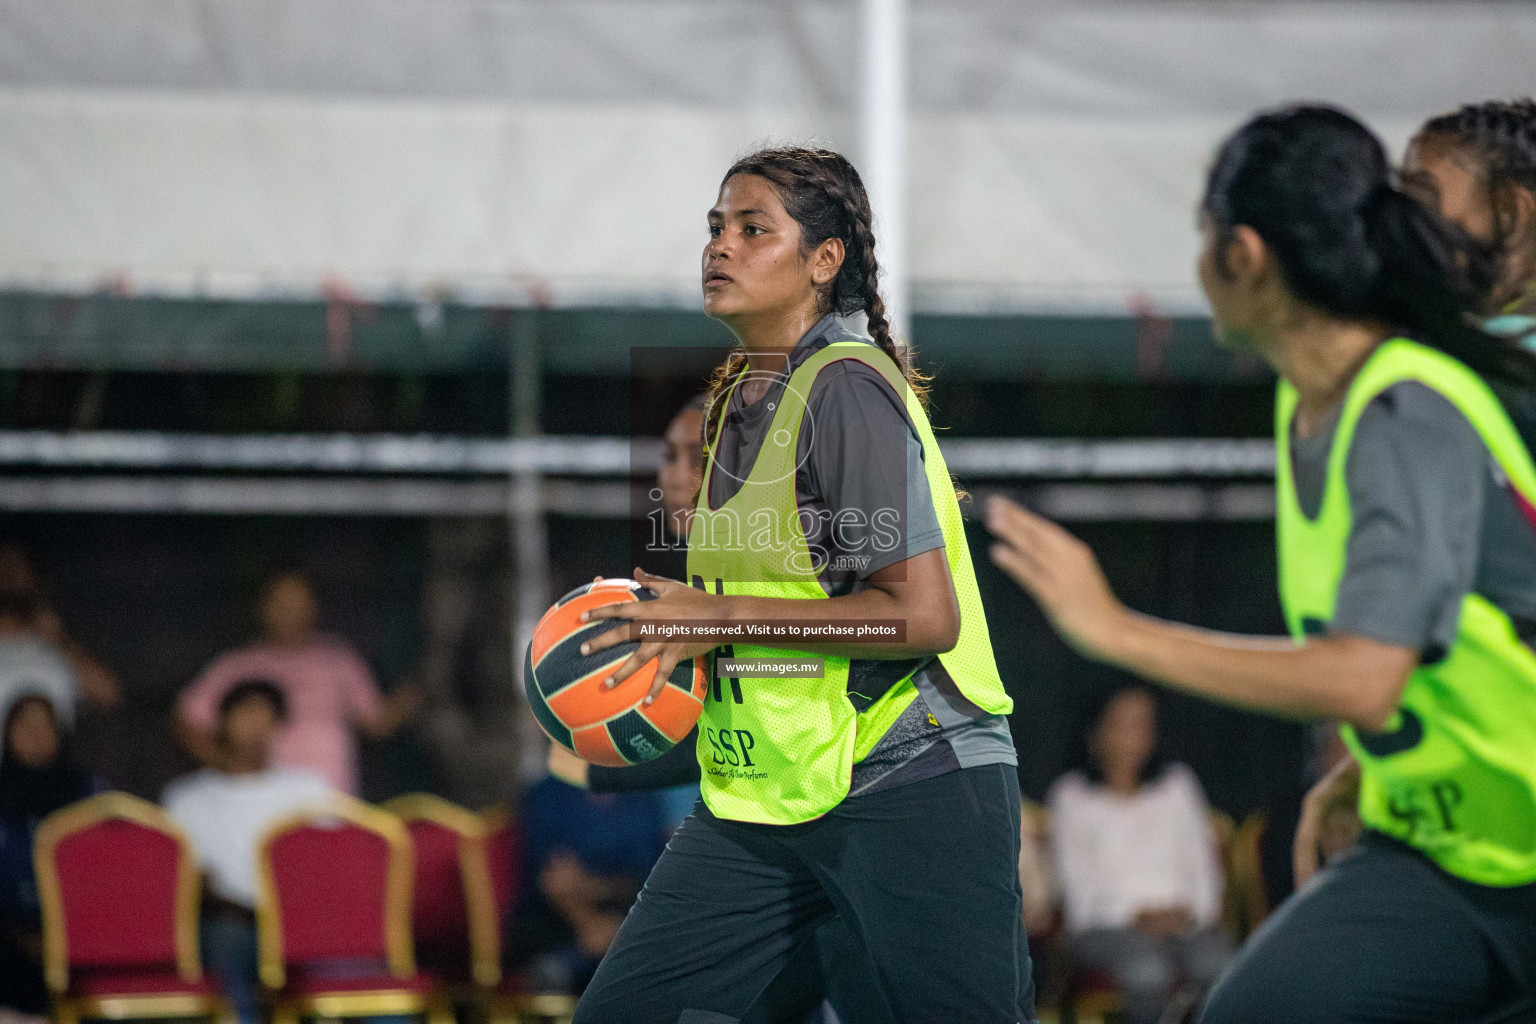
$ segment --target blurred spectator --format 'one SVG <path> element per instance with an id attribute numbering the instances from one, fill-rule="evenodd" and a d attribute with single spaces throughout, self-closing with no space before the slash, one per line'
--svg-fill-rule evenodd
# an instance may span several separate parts
<path id="1" fill-rule="evenodd" d="M 317 604 L 308 579 L 300 573 L 284 573 L 269 580 L 260 596 L 258 612 L 263 631 L 261 642 L 220 656 L 183 692 L 178 702 L 177 723 L 179 734 L 190 751 L 204 763 L 216 763 L 217 751 L 213 733 L 220 701 L 237 681 L 252 678 L 270 679 L 283 693 L 291 715 L 276 740 L 273 756 L 275 765 L 313 769 L 338 790 L 352 795 L 357 789 L 357 753 L 352 725 L 374 740 L 389 736 L 413 716 L 419 705 L 419 690 L 402 685 L 383 698 L 365 661 L 346 642 L 319 633 Z"/>
<path id="2" fill-rule="evenodd" d="M 657 474 L 655 494 L 659 494 L 665 517 L 666 544 L 661 552 L 647 553 L 646 569 L 675 579 L 686 579 L 686 539 L 702 481 L 702 439 L 705 396 L 701 394 L 690 399 L 671 419 L 664 434 L 663 458 Z M 675 830 L 693 809 L 699 798 L 699 771 L 696 757 L 697 735 L 696 727 L 663 760 L 676 767 L 656 771 L 653 766 L 649 780 L 609 787 L 609 791 L 661 788 L 657 789 L 669 831 Z M 599 776 L 622 772 L 629 769 L 598 769 Z M 592 785 L 594 791 L 604 792 L 604 785 Z"/>
<path id="3" fill-rule="evenodd" d="M 702 478 L 702 440 L 704 396 L 695 396 L 672 417 L 664 433 L 662 458 L 649 497 L 659 506 L 647 511 L 646 544 L 644 550 L 635 560 L 649 571 L 676 579 L 686 578 L 686 540 Z"/>
<path id="4" fill-rule="evenodd" d="M 1157 754 L 1156 704 L 1150 692 L 1132 687 L 1112 694 L 1091 728 L 1088 773 L 1071 772 L 1056 783 L 1049 797 L 1055 860 L 1063 889 L 1066 927 L 1071 934 L 1075 961 L 1081 969 L 1108 972 L 1124 996 L 1129 1024 L 1154 1024 L 1180 981 L 1203 988 L 1214 980 L 1231 954 L 1231 942 L 1218 926 L 1223 886 L 1207 804 L 1194 774 L 1185 765 L 1165 765 Z"/>
<path id="5" fill-rule="evenodd" d="M 256 861 L 260 836 L 276 821 L 306 806 L 325 801 L 332 791 L 325 778 L 312 771 L 271 766 L 279 729 L 288 716 L 284 692 L 267 679 L 246 679 L 235 683 L 219 700 L 215 738 L 215 764 L 171 783 L 162 798 L 166 811 L 187 835 L 205 872 L 201 944 L 206 967 L 219 980 L 244 1024 L 255 1024 L 258 1018 L 257 951 L 254 909 L 257 901 Z"/>
<path id="6" fill-rule="evenodd" d="M 705 397 L 701 394 L 691 399 L 671 420 L 664 435 L 663 459 L 657 475 L 657 487 L 665 515 L 665 527 L 668 534 L 675 539 L 686 540 L 702 481 L 702 439 Z"/>
<path id="7" fill-rule="evenodd" d="M 513 965 L 527 970 L 530 985 L 540 990 L 579 993 L 590 979 L 664 846 L 665 825 L 661 802 L 654 793 L 594 794 L 549 777 L 528 789 L 522 806 L 526 855 L 522 897 L 510 948 Z"/>
<path id="8" fill-rule="evenodd" d="M 0 591 L 0 716 L 8 713 L 13 703 L 25 693 L 45 695 L 63 728 L 73 724 L 76 699 L 76 677 L 60 650 L 35 630 L 38 604 L 35 595 L 25 591 Z"/>
<path id="9" fill-rule="evenodd" d="M 4 718 L 3 749 L 0 753 L 0 1005 L 29 1013 L 47 1013 L 49 1001 L 43 974 L 41 950 L 41 918 L 32 854 L 37 825 L 48 815 L 103 788 L 85 772 L 72 766 L 64 755 L 63 738 L 57 715 L 49 697 L 29 692 L 13 700 Z"/>
<path id="10" fill-rule="evenodd" d="M 27 595 L 31 600 L 29 631 L 50 643 L 61 653 L 73 672 L 80 697 L 88 703 L 104 708 L 117 706 L 121 700 L 121 685 L 117 675 L 89 653 L 69 635 L 61 618 L 48 602 L 36 569 L 24 549 L 14 544 L 0 545 L 0 592 Z"/>
<path id="11" fill-rule="evenodd" d="M 1059 943 L 1053 941 L 1059 921 L 1057 910 L 1060 892 L 1051 858 L 1044 808 L 1025 798 L 1021 807 L 1019 878 L 1023 894 L 1022 907 L 1023 922 L 1029 938 L 1029 950 L 1037 1004 L 1043 999 L 1059 1000 L 1065 965 Z"/>
<path id="12" fill-rule="evenodd" d="M 1047 846 L 1032 805 L 1026 804 L 1021 813 L 1021 840 L 1019 862 L 1019 876 L 1023 894 L 1023 918 L 1027 930 L 1032 936 L 1049 932 L 1055 923 L 1055 904 L 1059 893 Z"/>

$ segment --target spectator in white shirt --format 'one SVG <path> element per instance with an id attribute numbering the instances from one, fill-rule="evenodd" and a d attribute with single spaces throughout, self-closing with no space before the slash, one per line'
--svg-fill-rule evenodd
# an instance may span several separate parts
<path id="1" fill-rule="evenodd" d="M 334 793 L 323 776 L 308 770 L 270 766 L 273 742 L 288 712 L 283 692 L 270 680 L 250 679 L 236 684 L 222 697 L 218 709 L 215 765 L 177 780 L 166 789 L 163 801 L 166 811 L 190 839 L 204 872 L 202 951 L 208 969 L 219 981 L 244 1024 L 255 1024 L 258 1018 L 257 954 L 254 912 L 257 896 L 256 863 L 260 838 L 273 823 L 305 807 L 323 803 Z"/>
<path id="2" fill-rule="evenodd" d="M 77 685 L 76 676 L 61 650 L 37 632 L 35 627 L 38 605 L 35 595 L 24 591 L 0 590 L 0 717 L 5 716 L 16 701 L 25 694 L 37 694 L 47 698 L 61 727 L 67 729 L 73 725 Z"/>
<path id="3" fill-rule="evenodd" d="M 53 646 L 67 662 L 73 675 L 79 697 L 98 711 L 117 707 L 122 701 L 121 683 L 117 675 L 70 634 L 61 616 L 48 598 L 40 572 L 24 548 L 14 543 L 0 544 L 0 592 L 22 595 L 31 604 L 26 613 L 31 632 Z"/>
<path id="4" fill-rule="evenodd" d="M 1223 884 L 1207 804 L 1194 774 L 1182 764 L 1164 764 L 1157 751 L 1156 702 L 1149 691 L 1128 687 L 1112 694 L 1093 724 L 1088 740 L 1089 772 L 1072 772 L 1057 781 L 1049 796 L 1054 854 L 1064 898 L 1065 924 L 1072 937 L 1074 957 L 1080 968 L 1108 972 L 1123 995 L 1129 1024 L 1155 1024 L 1179 982 L 1201 989 L 1213 982 L 1231 955 L 1231 941 L 1218 927 Z"/>

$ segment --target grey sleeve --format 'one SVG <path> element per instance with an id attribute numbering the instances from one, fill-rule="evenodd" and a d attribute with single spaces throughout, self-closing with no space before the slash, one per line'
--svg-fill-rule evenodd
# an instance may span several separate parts
<path id="1" fill-rule="evenodd" d="M 1330 632 L 1351 634 L 1435 655 L 1448 649 L 1454 640 L 1462 597 L 1475 586 L 1489 455 L 1474 428 L 1446 398 L 1419 382 L 1405 382 L 1389 388 L 1367 406 L 1357 424 L 1345 470 L 1354 521 Z"/>
<path id="2" fill-rule="evenodd" d="M 945 544 L 927 481 L 922 444 L 899 396 L 880 373 L 862 362 L 846 359 L 830 366 L 818 376 L 806 403 L 811 430 L 802 430 L 800 453 L 805 482 L 825 506 L 831 542 L 836 551 L 859 557 L 860 567 L 854 574 L 860 580 L 883 568 Z"/>

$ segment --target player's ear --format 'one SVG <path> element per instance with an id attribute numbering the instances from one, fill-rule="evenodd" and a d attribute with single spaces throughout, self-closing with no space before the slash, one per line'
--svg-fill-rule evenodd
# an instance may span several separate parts
<path id="1" fill-rule="evenodd" d="M 1234 279 L 1245 282 L 1255 282 L 1264 277 L 1274 264 L 1268 245 L 1254 229 L 1247 225 L 1236 225 L 1225 243 L 1224 263 L 1229 275 Z"/>
<path id="2" fill-rule="evenodd" d="M 1505 235 L 1517 244 L 1524 243 L 1521 247 L 1526 251 L 1536 251 L 1536 193 L 1520 185 L 1511 183 L 1497 189 L 1493 196 L 1494 211 Z"/>
<path id="3" fill-rule="evenodd" d="M 1240 224 L 1232 229 L 1232 235 L 1227 241 L 1227 266 L 1232 272 L 1242 276 L 1255 276 L 1263 267 L 1269 257 L 1269 250 L 1258 232 L 1245 224 Z"/>
<path id="4" fill-rule="evenodd" d="M 812 281 L 818 287 L 829 284 L 837 277 L 846 254 L 845 246 L 841 239 L 833 237 L 825 240 L 816 247 L 810 258 Z"/>

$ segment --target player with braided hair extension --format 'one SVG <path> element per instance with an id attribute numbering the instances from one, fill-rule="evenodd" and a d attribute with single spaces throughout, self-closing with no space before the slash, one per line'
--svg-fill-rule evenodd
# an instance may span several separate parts
<path id="1" fill-rule="evenodd" d="M 702 267 L 705 312 L 731 329 L 740 345 L 714 377 L 707 408 L 703 481 L 688 533 L 688 584 L 635 571 L 657 599 L 591 610 L 589 619 L 629 619 L 641 642 L 612 682 L 658 657 L 657 681 L 682 659 L 712 654 L 711 684 L 698 729 L 702 799 L 671 840 L 577 1008 L 576 1024 L 723 1024 L 803 1020 L 806 971 L 797 969 L 820 926 L 836 919 L 849 937 L 819 971 L 835 996 L 840 979 L 860 979 L 862 1006 L 833 998 L 850 1023 L 894 1020 L 909 1024 L 1016 1024 L 1033 1019 L 1033 993 L 1019 882 L 1020 804 L 1015 752 L 1005 716 L 1013 706 L 998 677 L 956 496 L 922 401 L 924 382 L 891 332 L 880 293 L 870 203 L 856 169 L 835 151 L 792 147 L 753 152 L 728 169 L 709 217 Z M 658 625 L 756 623 L 762 630 L 730 640 L 648 640 Z M 627 630 L 612 629 L 587 642 L 585 653 L 621 641 Z"/>
<path id="2" fill-rule="evenodd" d="M 1404 166 L 1409 179 L 1426 187 L 1442 215 L 1487 247 L 1499 270 L 1488 299 L 1486 328 L 1496 334 L 1522 338 L 1527 348 L 1536 348 L 1536 102 L 1528 98 L 1470 104 L 1428 120 L 1411 141 Z"/>
<path id="3" fill-rule="evenodd" d="M 800 224 L 806 242 L 817 244 L 840 230 L 849 234 L 844 260 L 837 276 L 825 286 L 825 308 L 839 316 L 864 314 L 869 338 L 900 366 L 910 391 L 926 405 L 928 378 L 911 365 L 903 346 L 892 335 L 883 300 L 877 286 L 878 269 L 870 203 L 855 169 L 840 154 L 816 150 L 770 149 L 757 152 L 737 161 L 725 178 L 748 173 L 772 182 L 785 196 L 787 213 Z M 705 437 L 712 437 L 719 410 L 715 401 L 748 361 L 744 350 L 735 350 L 713 376 Z"/>

